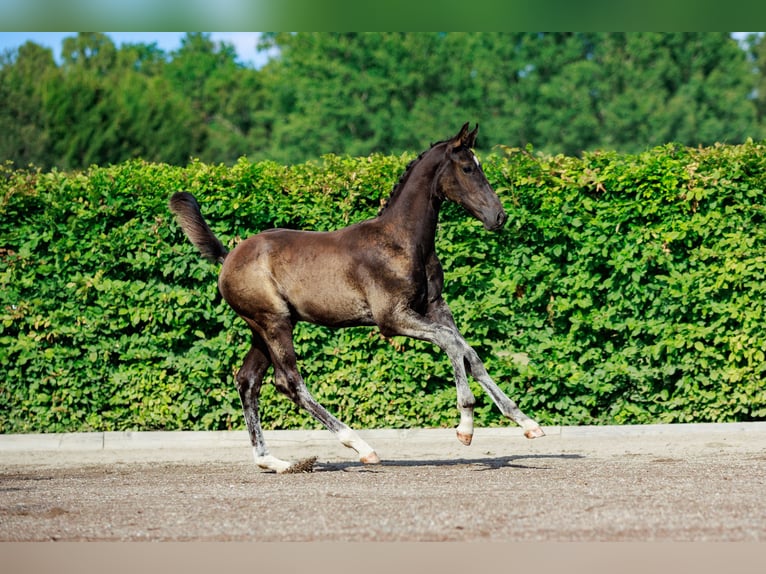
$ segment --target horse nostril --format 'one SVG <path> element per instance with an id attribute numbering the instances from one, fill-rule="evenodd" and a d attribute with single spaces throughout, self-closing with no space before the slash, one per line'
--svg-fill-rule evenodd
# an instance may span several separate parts
<path id="1" fill-rule="evenodd" d="M 507 219 L 507 214 L 503 211 L 501 210 L 498 214 L 496 220 L 496 227 L 499 228 L 503 226 Z"/>

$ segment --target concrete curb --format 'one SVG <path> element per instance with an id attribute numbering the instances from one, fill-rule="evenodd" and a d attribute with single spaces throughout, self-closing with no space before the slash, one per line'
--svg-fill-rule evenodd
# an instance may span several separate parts
<path id="1" fill-rule="evenodd" d="M 232 431 L 166 431 L 70 433 L 64 434 L 20 434 L 0 435 L 0 452 L 79 451 L 123 451 L 127 450 L 233 448 L 250 447 L 246 430 Z M 758 422 L 631 425 L 619 426 L 564 426 L 544 427 L 547 436 L 556 437 L 562 440 L 593 438 L 599 439 L 662 436 L 670 438 L 682 436 L 721 435 L 760 438 L 766 433 L 766 421 Z M 373 429 L 357 431 L 364 439 L 371 442 L 388 441 L 404 441 L 417 444 L 454 438 L 454 429 Z M 273 447 L 298 445 L 305 446 L 314 445 L 337 444 L 337 440 L 327 430 L 273 430 L 264 432 L 267 443 Z M 517 427 L 504 428 L 477 428 L 475 436 L 488 439 L 524 439 L 522 430 Z"/>

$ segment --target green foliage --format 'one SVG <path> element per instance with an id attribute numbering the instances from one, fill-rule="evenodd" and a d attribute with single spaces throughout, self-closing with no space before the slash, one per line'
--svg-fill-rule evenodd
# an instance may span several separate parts
<path id="1" fill-rule="evenodd" d="M 636 155 L 596 152 L 578 158 L 507 148 L 484 158 L 485 170 L 510 215 L 504 231 L 491 235 L 455 205 L 445 205 L 436 246 L 446 270 L 445 296 L 461 329 L 503 389 L 544 424 L 581 424 L 763 420 L 766 416 L 766 323 L 763 316 L 766 297 L 766 145 L 751 142 L 700 148 L 666 145 Z M 215 232 L 231 247 L 248 235 L 275 226 L 328 230 L 374 216 L 411 156 L 334 157 L 291 166 L 242 159 L 230 167 L 196 161 L 182 168 L 136 160 L 74 173 L 0 167 L 0 433 L 141 429 L 226 429 L 244 426 L 233 377 L 248 347 L 247 329 L 216 293 L 217 266 L 202 260 L 174 222 L 165 205 L 173 191 L 194 192 Z M 331 330 L 300 324 L 294 334 L 302 371 L 313 394 L 339 417 L 357 427 L 453 426 L 456 422 L 455 391 L 448 359 L 428 344 L 403 338 L 383 339 L 374 329 Z M 266 428 L 317 427 L 316 423 L 268 386 L 264 389 L 263 417 Z M 476 386 L 478 424 L 508 424 Z"/>
<path id="2" fill-rule="evenodd" d="M 188 33 L 179 49 L 166 54 L 154 44 L 116 45 L 103 33 L 80 33 L 64 40 L 61 64 L 55 63 L 51 51 L 30 42 L 0 57 L 0 161 L 12 160 L 17 165 L 78 169 L 135 159 L 183 165 L 192 157 L 211 163 L 235 163 L 241 156 L 295 165 L 329 152 L 341 155 L 396 154 L 421 148 L 424 136 L 441 138 L 446 125 L 451 131 L 468 120 L 481 123 L 480 147 L 494 142 L 571 155 L 598 148 L 633 153 L 671 141 L 693 146 L 724 142 L 734 144 L 766 136 L 764 121 L 766 38 L 752 35 L 745 50 L 728 33 L 498 33 L 476 32 L 422 33 L 300 33 L 262 34 L 261 49 L 277 55 L 259 70 L 241 65 L 232 46 L 213 42 L 207 34 Z"/>

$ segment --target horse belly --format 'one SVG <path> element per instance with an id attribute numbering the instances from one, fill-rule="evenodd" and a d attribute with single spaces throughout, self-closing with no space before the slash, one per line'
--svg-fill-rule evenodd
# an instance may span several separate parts
<path id="1" fill-rule="evenodd" d="M 358 265 L 351 254 L 338 247 L 337 234 L 286 230 L 273 230 L 253 237 L 240 244 L 229 256 L 224 265 L 224 274 L 235 276 L 240 284 L 245 285 L 253 305 L 268 307 L 275 312 L 288 311 L 294 319 L 332 327 L 374 325 L 373 315 L 356 271 Z"/>
<path id="2" fill-rule="evenodd" d="M 295 319 L 331 327 L 361 326 L 375 324 L 367 301 L 357 292 L 342 282 L 325 280 L 319 273 L 298 285 L 293 284 L 285 295 Z"/>

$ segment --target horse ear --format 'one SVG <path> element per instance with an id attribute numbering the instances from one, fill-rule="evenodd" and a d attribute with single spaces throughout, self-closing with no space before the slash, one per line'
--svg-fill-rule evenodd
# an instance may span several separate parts
<path id="1" fill-rule="evenodd" d="M 476 147 L 475 146 L 476 138 L 479 128 L 479 124 L 477 123 L 473 131 L 468 134 L 466 143 L 467 147 L 472 148 Z"/>
<path id="2" fill-rule="evenodd" d="M 451 141 L 451 147 L 454 149 L 464 146 L 467 142 L 469 122 L 466 122 L 462 127 L 460 131 Z"/>

